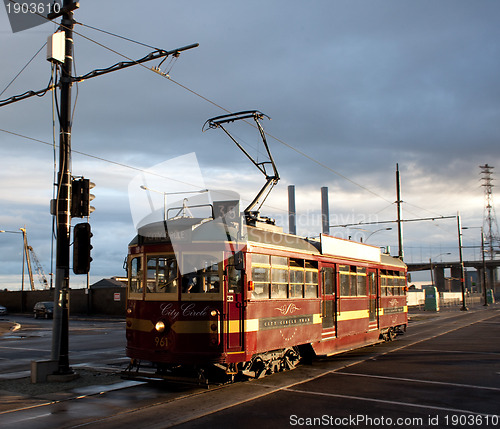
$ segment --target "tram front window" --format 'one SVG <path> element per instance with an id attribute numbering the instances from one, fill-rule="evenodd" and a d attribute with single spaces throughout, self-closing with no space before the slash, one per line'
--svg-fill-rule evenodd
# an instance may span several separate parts
<path id="1" fill-rule="evenodd" d="M 209 294 L 220 294 L 222 289 L 220 283 L 222 267 L 222 263 L 213 255 L 207 254 L 183 254 L 183 263 L 184 271 L 188 271 L 182 278 L 182 292 L 184 297 L 191 297 Z"/>
<path id="2" fill-rule="evenodd" d="M 159 256 L 148 256 L 147 263 L 147 284 L 146 293 L 177 293 L 178 284 L 177 271 L 177 262 L 174 256 L 166 256 L 163 255 Z"/>

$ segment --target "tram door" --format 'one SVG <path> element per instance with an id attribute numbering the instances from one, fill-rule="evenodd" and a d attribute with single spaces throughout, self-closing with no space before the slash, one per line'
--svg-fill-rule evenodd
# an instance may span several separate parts
<path id="1" fill-rule="evenodd" d="M 368 282 L 369 314 L 369 329 L 378 329 L 378 284 L 376 270 L 372 269 L 368 269 L 367 272 Z"/>
<path id="2" fill-rule="evenodd" d="M 226 288 L 226 314 L 227 314 L 225 330 L 226 334 L 226 349 L 229 351 L 239 351 L 243 348 L 244 320 L 243 278 L 243 270 L 237 269 L 237 266 L 233 265 L 227 265 Z M 231 261 L 232 257 L 228 260 Z"/>
<path id="3" fill-rule="evenodd" d="M 328 330 L 329 335 L 336 336 L 336 309 L 337 305 L 336 301 L 335 272 L 334 268 L 330 267 L 324 267 L 322 270 L 322 326 L 324 331 Z"/>

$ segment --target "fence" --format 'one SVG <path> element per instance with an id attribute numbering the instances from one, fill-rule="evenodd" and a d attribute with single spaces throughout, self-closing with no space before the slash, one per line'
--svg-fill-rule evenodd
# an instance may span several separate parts
<path id="1" fill-rule="evenodd" d="M 439 307 L 446 307 L 457 306 L 462 304 L 462 292 L 439 292 Z M 425 300 L 425 292 L 422 290 L 409 290 L 407 296 L 407 304 L 409 309 L 414 308 L 419 308 L 423 309 Z M 466 293 L 466 305 L 480 304 L 480 303 L 484 302 L 484 296 L 479 293 Z"/>
<path id="2" fill-rule="evenodd" d="M 69 306 L 70 314 L 85 315 L 93 314 L 98 315 L 125 316 L 126 296 L 126 287 L 117 287 L 80 289 L 70 289 Z M 50 290 L 20 291 L 0 291 L 0 304 L 6 307 L 9 313 L 31 313 L 36 302 L 43 301 L 54 301 L 54 289 Z"/>

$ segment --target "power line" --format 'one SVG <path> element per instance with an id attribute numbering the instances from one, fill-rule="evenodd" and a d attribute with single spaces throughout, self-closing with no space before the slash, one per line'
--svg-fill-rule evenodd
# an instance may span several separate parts
<path id="1" fill-rule="evenodd" d="M 46 45 L 47 43 L 45 42 L 42 46 L 31 58 L 27 63 L 16 75 L 9 83 L 0 94 L 1 97 L 5 92 L 14 82 L 23 72 L 35 58 L 42 50 Z"/>
<path id="2" fill-rule="evenodd" d="M 104 30 L 85 24 L 79 22 L 75 22 L 75 24 L 101 32 L 130 42 L 146 47 L 157 50 L 159 50 L 159 48 L 148 44 L 143 43 L 133 39 L 129 38 Z"/>

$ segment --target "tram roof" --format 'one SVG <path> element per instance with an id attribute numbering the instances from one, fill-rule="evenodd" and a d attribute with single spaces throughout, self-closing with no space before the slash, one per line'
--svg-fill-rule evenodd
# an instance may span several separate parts
<path id="1" fill-rule="evenodd" d="M 284 233 L 279 228 L 260 228 L 256 226 L 245 226 L 246 234 L 241 239 L 237 240 L 239 228 L 236 223 L 225 223 L 219 220 L 195 218 L 181 218 L 174 221 L 163 221 L 151 223 L 140 227 L 135 238 L 130 242 L 130 246 L 149 244 L 175 244 L 176 239 L 179 243 L 194 242 L 215 242 L 219 243 L 228 241 L 238 241 L 242 244 L 246 242 L 251 246 L 259 245 L 270 247 L 295 250 L 300 253 L 306 253 L 312 255 L 321 255 L 380 263 L 403 269 L 407 266 L 398 258 L 382 253 L 378 247 L 330 236 L 322 233 L 319 238 L 310 238 Z"/>

